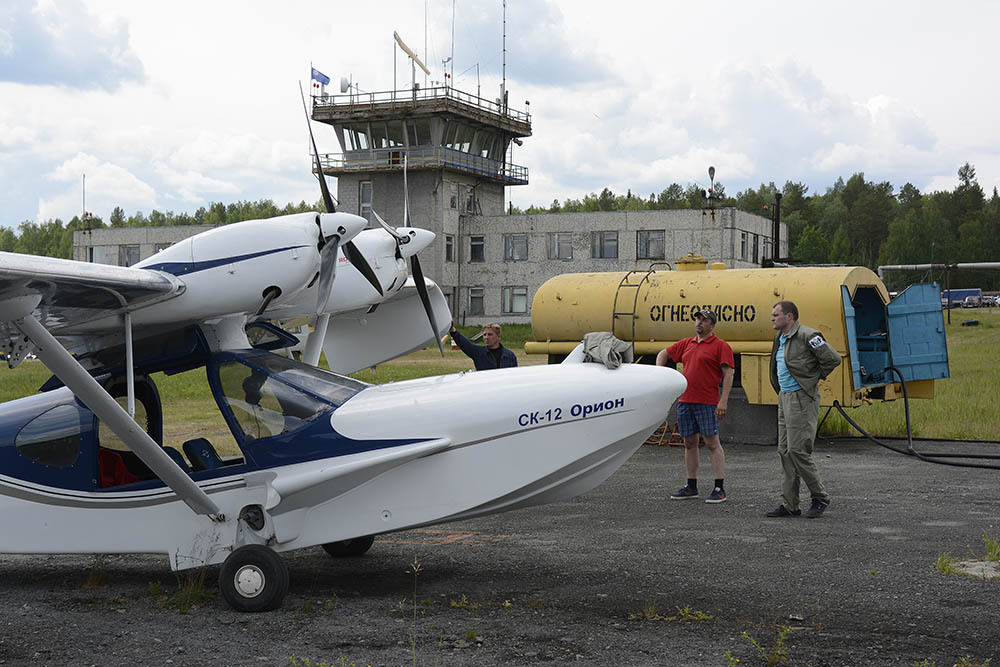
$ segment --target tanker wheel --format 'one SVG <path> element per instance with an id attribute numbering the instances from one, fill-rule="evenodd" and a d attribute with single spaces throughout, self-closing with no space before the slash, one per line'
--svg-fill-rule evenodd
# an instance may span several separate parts
<path id="1" fill-rule="evenodd" d="M 289 588 L 289 573 L 281 557 L 274 550 L 262 545 L 253 544 L 240 547 L 227 557 L 222 566 L 219 577 L 220 590 L 225 600 L 235 609 L 242 612 L 254 612 L 269 611 L 280 607 Z"/>
<path id="2" fill-rule="evenodd" d="M 355 557 L 360 556 L 367 552 L 372 546 L 374 541 L 374 536 L 370 535 L 334 542 L 326 543 L 322 545 L 323 549 L 332 557 Z"/>

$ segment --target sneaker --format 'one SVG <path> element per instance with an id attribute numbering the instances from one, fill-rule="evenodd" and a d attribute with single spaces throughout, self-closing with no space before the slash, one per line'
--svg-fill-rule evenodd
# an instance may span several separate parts
<path id="1" fill-rule="evenodd" d="M 777 508 L 766 513 L 766 517 L 776 518 L 793 517 L 797 517 L 801 515 L 801 510 L 789 510 L 782 504 L 777 507 Z"/>
<path id="2" fill-rule="evenodd" d="M 697 489 L 693 489 L 687 486 L 684 486 L 676 492 L 671 495 L 671 499 L 684 499 L 697 498 L 699 494 L 698 493 Z"/>
<path id="3" fill-rule="evenodd" d="M 813 519 L 821 516 L 830 504 L 830 500 L 824 500 L 814 499 L 810 508 L 806 513 L 806 518 Z"/>
<path id="4" fill-rule="evenodd" d="M 713 491 L 709 497 L 705 502 L 714 504 L 726 502 L 727 498 L 725 490 L 720 488 L 716 487 Z"/>

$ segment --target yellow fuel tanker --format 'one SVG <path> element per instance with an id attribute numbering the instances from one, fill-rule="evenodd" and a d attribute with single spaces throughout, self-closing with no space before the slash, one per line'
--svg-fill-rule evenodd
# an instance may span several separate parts
<path id="1" fill-rule="evenodd" d="M 888 366 L 903 368 L 910 396 L 932 397 L 934 380 L 949 376 L 938 286 L 928 284 L 924 289 L 904 292 L 900 303 L 892 307 L 886 288 L 875 273 L 865 267 L 784 267 L 753 269 L 728 269 L 722 264 L 709 265 L 699 256 L 689 256 L 677 263 L 677 270 L 563 274 L 546 281 L 535 294 L 532 307 L 533 342 L 525 344 L 527 354 L 547 354 L 552 362 L 569 353 L 588 331 L 612 331 L 616 337 L 633 343 L 635 355 L 650 360 L 658 351 L 680 339 L 694 335 L 693 314 L 706 307 L 718 314 L 717 335 L 730 343 L 736 356 L 740 380 L 750 403 L 777 403 L 768 378 L 769 359 L 774 333 L 769 315 L 775 303 L 784 299 L 796 302 L 802 322 L 821 331 L 833 348 L 840 352 L 844 362 L 820 387 L 825 406 L 835 399 L 845 406 L 857 405 L 864 395 L 895 399 L 897 388 Z M 911 328 L 930 339 L 914 345 Z M 894 317 L 892 311 L 901 311 L 901 317 Z"/>

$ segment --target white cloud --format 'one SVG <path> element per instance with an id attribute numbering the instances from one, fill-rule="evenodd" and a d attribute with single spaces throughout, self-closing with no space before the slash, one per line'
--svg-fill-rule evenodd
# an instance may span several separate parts
<path id="1" fill-rule="evenodd" d="M 984 189 L 1000 183 L 1000 138 L 995 136 L 993 113 L 999 93 L 983 81 L 978 64 L 1000 61 L 1000 43 L 989 31 L 1000 17 L 1000 5 L 978 3 L 974 22 L 959 12 L 919 12 L 900 0 L 874 5 L 783 5 L 781 12 L 728 0 L 706 7 L 660 3 L 527 0 L 507 5 L 507 88 L 515 109 L 530 98 L 534 135 L 514 150 L 514 162 L 529 168 L 531 185 L 508 188 L 514 205 L 544 204 L 610 188 L 616 192 L 657 193 L 672 182 L 704 184 L 709 163 L 730 194 L 766 182 L 801 181 L 820 193 L 837 179 L 862 170 L 869 179 L 926 187 L 955 182 L 957 166 L 972 161 Z M 452 55 L 451 18 L 455 7 L 454 72 L 464 91 L 476 92 L 477 80 L 486 99 L 499 95 L 502 60 L 501 5 L 490 0 L 430 0 L 425 45 L 424 3 L 381 0 L 378 14 L 394 21 L 372 21 L 371 6 L 308 0 L 287 6 L 258 1 L 136 3 L 131 0 L 70 0 L 66 2 L 14 0 L 0 8 L 0 68 L 0 225 L 46 216 L 67 219 L 79 212 L 78 172 L 65 182 L 48 177 L 83 154 L 132 176 L 101 185 L 110 207 L 191 211 L 209 201 L 271 198 L 277 203 L 316 199 L 297 81 L 306 79 L 310 62 L 334 79 L 349 75 L 367 91 L 391 90 L 394 61 L 399 85 L 410 77 L 407 60 L 394 46 L 391 30 L 396 29 L 441 79 L 442 59 Z M 23 34 L 11 29 L 14 23 L 32 28 L 53 51 L 44 57 L 46 71 L 28 63 L 12 74 L 9 63 L 22 54 Z M 315 124 L 321 152 L 334 151 L 337 144 L 328 127 Z M 81 34 L 97 45 L 93 53 L 70 47 Z M 100 215 L 101 196 L 95 184 L 93 209 Z M 72 67 L 52 79 L 56 64 Z"/>

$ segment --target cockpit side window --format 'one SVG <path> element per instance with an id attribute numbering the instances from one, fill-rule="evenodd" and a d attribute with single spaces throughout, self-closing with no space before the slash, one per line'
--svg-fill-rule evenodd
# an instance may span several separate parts
<path id="1" fill-rule="evenodd" d="M 308 394 L 286 384 L 256 369 L 235 361 L 219 364 L 218 371 L 222 392 L 246 439 L 251 440 L 276 436 L 298 429 L 311 419 L 331 409 L 330 405 Z"/>
<path id="2" fill-rule="evenodd" d="M 37 463 L 55 467 L 64 468 L 74 466 L 80 454 L 81 442 L 81 412 L 75 402 L 57 406 L 36 417 L 25 425 L 16 436 L 15 444 L 20 454 Z"/>

